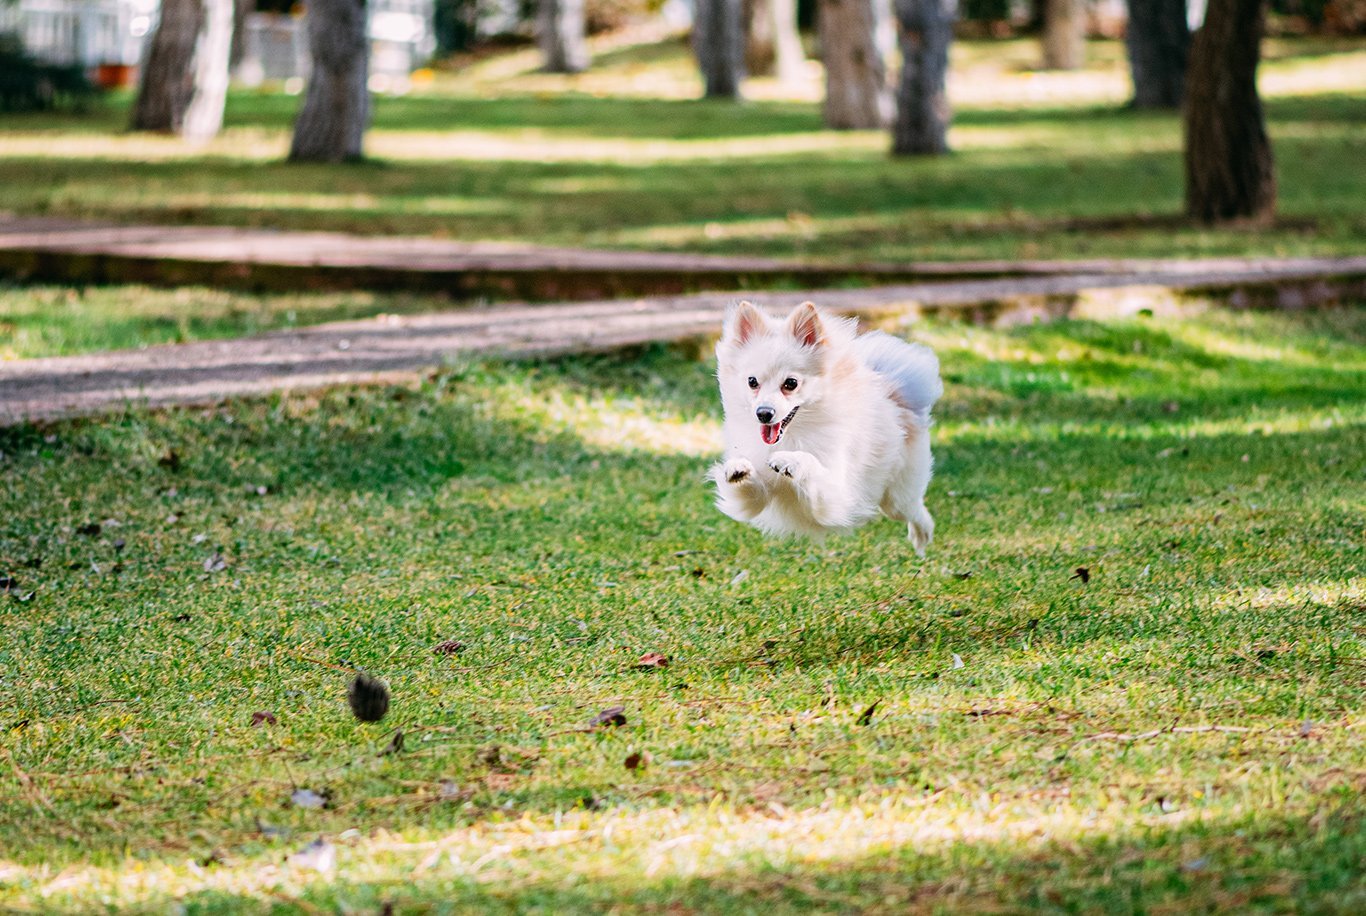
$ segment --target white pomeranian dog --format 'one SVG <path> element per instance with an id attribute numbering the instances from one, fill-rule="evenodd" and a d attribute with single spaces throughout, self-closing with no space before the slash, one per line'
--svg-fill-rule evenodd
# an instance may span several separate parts
<path id="1" fill-rule="evenodd" d="M 931 408 L 943 391 L 937 356 L 928 348 L 877 331 L 858 335 L 854 320 L 831 316 L 807 301 L 780 322 L 747 301 L 729 308 L 717 348 L 719 385 L 724 409 L 725 458 L 709 474 L 718 489 L 717 506 L 727 515 L 774 535 L 821 535 L 855 529 L 880 513 L 907 523 L 910 541 L 921 556 L 933 538 L 934 522 L 923 501 L 933 471 L 929 432 Z"/>

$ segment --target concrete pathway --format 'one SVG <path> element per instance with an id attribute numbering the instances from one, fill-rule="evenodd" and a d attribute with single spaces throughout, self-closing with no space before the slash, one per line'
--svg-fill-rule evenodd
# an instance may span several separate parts
<path id="1" fill-rule="evenodd" d="M 948 313 L 983 322 L 1018 322 L 1065 315 L 1099 317 L 1150 309 L 1158 313 L 1203 297 L 1234 307 L 1305 308 L 1334 301 L 1366 301 L 1366 257 L 1320 261 L 1224 263 L 1131 264 L 1131 270 L 921 283 L 868 288 L 772 293 L 713 293 L 544 305 L 510 304 L 425 315 L 344 322 L 238 340 L 202 342 L 81 356 L 0 363 L 0 426 L 117 409 L 126 405 L 208 404 L 229 396 L 412 377 L 461 355 L 546 355 L 601 350 L 648 342 L 704 339 L 717 332 L 725 305 L 743 295 L 778 310 L 807 299 L 880 325 L 906 324 L 925 314 Z"/>

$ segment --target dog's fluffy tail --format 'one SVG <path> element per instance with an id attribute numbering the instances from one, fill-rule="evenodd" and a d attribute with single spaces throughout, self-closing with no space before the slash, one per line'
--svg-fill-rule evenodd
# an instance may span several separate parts
<path id="1" fill-rule="evenodd" d="M 874 331 L 859 336 L 854 343 L 855 349 L 866 365 L 888 380 L 897 396 L 922 424 L 928 425 L 931 409 L 943 392 L 943 385 L 939 375 L 939 360 L 931 349 L 921 344 L 909 343 L 882 332 Z"/>

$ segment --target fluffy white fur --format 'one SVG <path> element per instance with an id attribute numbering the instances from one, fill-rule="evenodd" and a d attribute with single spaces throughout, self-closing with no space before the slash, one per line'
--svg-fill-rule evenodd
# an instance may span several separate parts
<path id="1" fill-rule="evenodd" d="M 907 523 L 910 540 L 920 555 L 930 543 L 935 525 L 923 502 L 933 469 L 929 436 L 930 410 L 943 391 L 937 358 L 930 349 L 877 332 L 857 335 L 854 321 L 832 316 L 805 302 L 780 322 L 744 301 L 729 308 L 717 349 L 719 382 L 724 410 L 725 457 L 709 474 L 718 488 L 717 506 L 727 515 L 775 535 L 820 535 L 853 529 L 882 513 Z"/>

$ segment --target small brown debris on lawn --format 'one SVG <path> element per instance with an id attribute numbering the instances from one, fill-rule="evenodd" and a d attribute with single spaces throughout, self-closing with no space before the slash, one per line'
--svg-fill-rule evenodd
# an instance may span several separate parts
<path id="1" fill-rule="evenodd" d="M 625 725 L 627 721 L 623 706 L 614 706 L 601 710 L 589 723 L 589 728 L 596 728 L 606 726 L 618 727 Z"/>
<path id="2" fill-rule="evenodd" d="M 668 666 L 670 658 L 658 652 L 651 651 L 645 653 L 640 657 L 635 666 L 638 669 L 642 669 L 663 668 Z"/>

